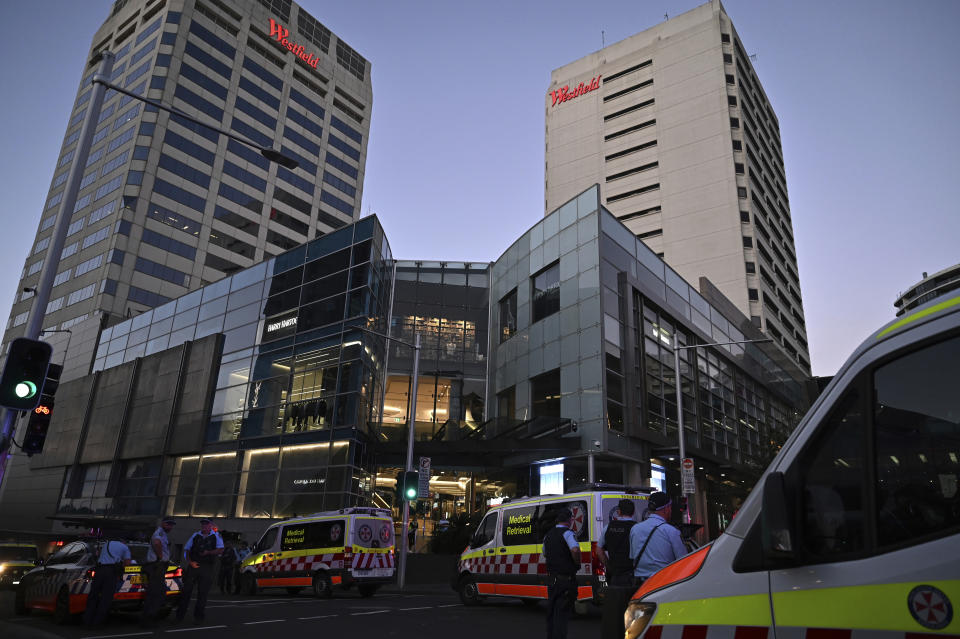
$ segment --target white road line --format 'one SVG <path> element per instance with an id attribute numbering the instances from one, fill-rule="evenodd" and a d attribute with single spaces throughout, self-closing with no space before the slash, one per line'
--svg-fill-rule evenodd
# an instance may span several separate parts
<path id="1" fill-rule="evenodd" d="M 378 610 L 367 612 L 351 613 L 351 616 L 369 615 L 385 613 L 392 612 L 388 609 L 384 609 L 382 610 Z"/>
<path id="2" fill-rule="evenodd" d="M 253 625 L 269 623 L 274 623 L 287 621 L 284 619 L 275 619 L 273 620 L 264 620 L 258 621 L 244 622 L 243 625 Z"/>
<path id="3" fill-rule="evenodd" d="M 298 617 L 298 620 L 305 620 L 320 619 L 327 618 L 336 617 L 339 615 L 333 614 L 331 615 L 325 615 L 305 617 Z"/>
<path id="4" fill-rule="evenodd" d="M 175 629 L 166 630 L 165 632 L 169 633 L 182 632 L 193 631 L 206 630 L 220 628 L 226 628 L 226 625 L 213 625 L 211 626 L 199 626 L 191 628 Z"/>
<path id="5" fill-rule="evenodd" d="M 400 611 L 405 611 L 422 610 L 431 609 L 434 607 L 430 606 L 425 606 L 423 607 L 416 607 L 397 609 Z"/>
<path id="6" fill-rule="evenodd" d="M 104 639 L 120 637 L 126 637 L 148 635 L 152 635 L 152 632 L 137 632 L 135 633 L 131 633 L 108 635 L 101 635 L 97 636 L 85 637 L 82 639 Z"/>
<path id="7" fill-rule="evenodd" d="M 463 605 L 458 603 L 456 604 L 451 604 L 441 605 L 435 606 L 438 608 L 442 608 L 457 607 Z"/>

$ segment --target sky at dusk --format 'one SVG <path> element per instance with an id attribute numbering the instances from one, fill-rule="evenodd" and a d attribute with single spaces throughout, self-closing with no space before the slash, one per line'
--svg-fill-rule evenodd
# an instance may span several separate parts
<path id="1" fill-rule="evenodd" d="M 954 0 L 807 2 L 780 0 L 730 0 L 724 3 L 779 119 L 813 371 L 817 375 L 833 375 L 852 350 L 875 328 L 894 317 L 893 300 L 922 276 L 960 262 L 960 36 L 960 3 Z M 544 214 L 544 99 L 552 70 L 699 5 L 696 0 L 503 1 L 469 2 L 406 0 L 360 0 L 332 3 L 304 0 L 300 4 L 371 62 L 374 97 L 362 210 L 379 214 L 396 258 L 485 262 L 493 260 Z M 7 316 L 39 219 L 93 34 L 110 12 L 110 0 L 39 0 L 0 3 L 0 95 L 3 249 L 0 253 L 0 304 Z"/>

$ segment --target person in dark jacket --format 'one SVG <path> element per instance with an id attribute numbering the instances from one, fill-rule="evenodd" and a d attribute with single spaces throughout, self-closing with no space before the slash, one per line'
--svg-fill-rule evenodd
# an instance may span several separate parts
<path id="1" fill-rule="evenodd" d="M 577 592 L 576 575 L 580 568 L 581 561 L 579 544 L 571 528 L 572 512 L 568 507 L 561 507 L 556 514 L 556 525 L 548 531 L 543 541 L 543 550 L 548 576 L 547 639 L 566 639 L 568 620 L 576 599 Z"/>
<path id="2" fill-rule="evenodd" d="M 637 523 L 634 518 L 635 508 L 633 500 L 623 498 L 613 512 L 613 517 L 601 535 L 599 557 L 604 565 L 607 587 L 604 591 L 601 626 L 603 639 L 619 639 L 624 634 L 623 617 L 627 603 L 634 590 L 634 572 L 633 563 L 630 557 L 630 530 Z"/>
<path id="3" fill-rule="evenodd" d="M 217 557 L 222 553 L 224 545 L 221 536 L 212 529 L 212 522 L 204 517 L 201 521 L 201 530 L 193 535 L 184 546 L 184 559 L 187 565 L 183 580 L 183 586 L 175 618 L 179 622 L 185 617 L 193 590 L 197 588 L 197 596 L 194 612 L 194 622 L 198 624 L 203 623 L 205 615 L 205 607 L 208 594 L 213 582 L 214 569 Z"/>

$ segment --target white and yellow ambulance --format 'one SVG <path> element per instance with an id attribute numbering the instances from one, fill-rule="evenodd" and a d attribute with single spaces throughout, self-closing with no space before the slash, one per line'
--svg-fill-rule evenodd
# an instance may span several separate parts
<path id="1" fill-rule="evenodd" d="M 954 290 L 876 331 L 853 353 L 796 428 L 727 529 L 716 541 L 656 573 L 637 590 L 625 616 L 626 638 L 665 639 L 729 637 L 739 639 L 808 639 L 913 638 L 923 636 L 960 636 L 960 489 L 960 296 Z"/>
<path id="2" fill-rule="evenodd" d="M 287 519 L 269 526 L 240 567 L 240 589 L 245 594 L 252 595 L 262 588 L 283 587 L 293 594 L 309 586 L 317 597 L 329 598 L 335 589 L 347 589 L 357 586 L 361 596 L 372 596 L 380 586 L 394 581 L 395 565 L 395 542 L 393 521 L 389 510 L 364 507 L 355 507 Z"/>
<path id="3" fill-rule="evenodd" d="M 457 572 L 452 584 L 465 605 L 475 605 L 487 597 L 509 597 L 531 602 L 547 599 L 547 576 L 542 544 L 544 536 L 555 524 L 555 512 L 562 507 L 569 507 L 573 515 L 571 529 L 577 537 L 581 552 L 581 566 L 577 576 L 577 593 L 578 609 L 589 602 L 599 604 L 605 582 L 604 568 L 598 557 L 597 550 L 600 537 L 620 499 L 636 500 L 636 516 L 645 510 L 650 488 L 627 489 L 623 487 L 598 484 L 570 494 L 517 498 L 492 507 L 482 519 L 468 546 L 460 556 Z"/>

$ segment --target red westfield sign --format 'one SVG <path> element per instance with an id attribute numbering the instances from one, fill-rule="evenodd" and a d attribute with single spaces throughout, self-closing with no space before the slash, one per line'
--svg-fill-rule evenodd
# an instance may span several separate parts
<path id="1" fill-rule="evenodd" d="M 291 42 L 288 38 L 290 34 L 289 30 L 273 20 L 269 18 L 270 28 L 270 36 L 275 37 L 279 44 L 287 49 L 296 55 L 306 64 L 316 69 L 319 57 L 313 53 L 307 54 L 304 46 L 296 43 Z"/>
<path id="2" fill-rule="evenodd" d="M 559 104 L 593 91 L 599 88 L 602 75 L 598 75 L 592 79 L 589 83 L 585 83 L 581 82 L 578 86 L 571 91 L 569 85 L 556 90 L 550 91 L 552 102 L 552 106 Z"/>

